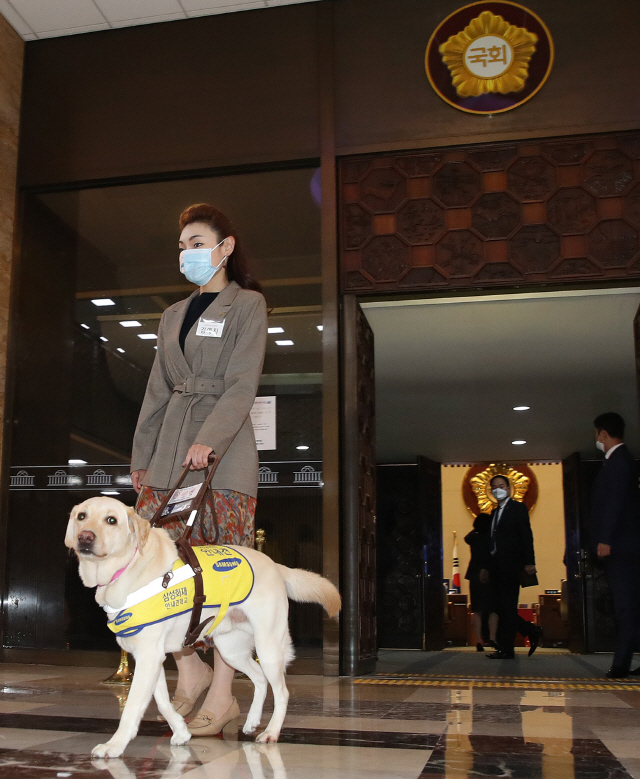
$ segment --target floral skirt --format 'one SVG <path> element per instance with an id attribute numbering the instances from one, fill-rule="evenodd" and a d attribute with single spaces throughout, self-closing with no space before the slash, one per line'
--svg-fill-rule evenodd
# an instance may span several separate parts
<path id="1" fill-rule="evenodd" d="M 249 547 L 254 547 L 256 498 L 231 490 L 213 490 L 214 513 L 209 496 L 206 501 L 203 522 L 196 520 L 191 537 L 191 546 L 208 545 L 210 539 L 215 538 L 215 528 L 214 515 L 217 520 L 219 531 L 218 544 L 230 544 Z M 151 520 L 168 491 L 142 487 L 136 503 L 135 510 L 144 519 Z M 181 536 L 185 526 L 184 521 L 178 520 L 162 525 L 174 540 Z"/>

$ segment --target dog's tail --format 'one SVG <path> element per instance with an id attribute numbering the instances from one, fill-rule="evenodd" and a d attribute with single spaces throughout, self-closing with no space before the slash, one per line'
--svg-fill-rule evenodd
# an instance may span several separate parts
<path id="1" fill-rule="evenodd" d="M 337 589 L 330 581 L 316 573 L 301 569 L 292 569 L 276 563 L 277 567 L 285 582 L 288 595 L 293 601 L 316 603 L 321 604 L 331 618 L 339 613 L 341 606 L 341 598 Z"/>

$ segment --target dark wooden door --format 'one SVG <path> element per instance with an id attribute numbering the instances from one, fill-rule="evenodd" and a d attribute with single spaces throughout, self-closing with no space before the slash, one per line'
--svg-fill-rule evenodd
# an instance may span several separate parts
<path id="1" fill-rule="evenodd" d="M 583 504 L 579 453 L 574 453 L 563 461 L 563 478 L 565 529 L 565 562 L 567 573 L 565 591 L 566 603 L 569 622 L 569 647 L 572 652 L 585 653 L 587 641 L 585 577 L 588 550 L 584 547 L 585 539 L 582 527 L 584 508 Z"/>
<path id="2" fill-rule="evenodd" d="M 612 601 L 603 566 L 596 557 L 590 531 L 590 500 L 593 484 L 601 466 L 601 460 L 583 460 L 576 453 L 563 461 L 563 475 L 565 503 L 565 519 L 567 582 L 570 631 L 570 648 L 577 652 L 609 652 L 615 649 L 616 627 Z"/>
<path id="3" fill-rule="evenodd" d="M 376 513 L 375 399 L 374 344 L 373 333 L 354 295 L 348 295 L 343 299 L 343 427 L 343 558 L 344 587 L 342 661 L 342 674 L 357 675 L 374 670 L 377 654 L 376 617 Z"/>
<path id="4" fill-rule="evenodd" d="M 440 650 L 445 646 L 444 622 L 446 598 L 443 587 L 442 532 L 441 465 L 425 457 L 418 457 L 420 489 L 420 501 L 423 530 L 423 578 L 424 650 Z"/>
<path id="5" fill-rule="evenodd" d="M 424 637 L 423 592 L 423 523 L 420 474 L 417 464 L 388 464 L 377 466 L 377 541 L 378 619 L 377 623 L 378 643 L 381 648 L 406 649 L 422 649 Z"/>

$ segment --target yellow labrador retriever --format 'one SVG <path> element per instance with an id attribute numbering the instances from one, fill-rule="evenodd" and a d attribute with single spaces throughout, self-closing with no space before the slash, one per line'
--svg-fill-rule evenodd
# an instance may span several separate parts
<path id="1" fill-rule="evenodd" d="M 254 685 L 254 696 L 243 731 L 253 733 L 260 723 L 268 682 L 274 694 L 274 711 L 266 730 L 257 737 L 258 742 L 274 742 L 278 740 L 288 704 L 288 692 L 285 681 L 285 667 L 294 658 L 288 626 L 288 597 L 300 602 L 320 603 L 331 617 L 340 610 L 340 594 L 330 582 L 317 574 L 276 564 L 269 557 L 252 549 L 229 546 L 204 549 L 230 551 L 237 559 L 244 558 L 253 570 L 253 587 L 240 605 L 232 606 L 210 635 L 226 663 L 250 677 Z M 178 558 L 176 547 L 165 530 L 152 528 L 131 509 L 112 497 L 89 498 L 74 508 L 69 520 L 64 544 L 78 555 L 80 576 L 85 586 L 96 587 L 96 601 L 109 613 L 118 615 L 115 620 L 129 618 L 122 610 L 143 587 L 145 594 L 164 581 Z M 118 757 L 137 733 L 140 721 L 153 695 L 159 710 L 174 732 L 170 744 L 185 744 L 191 738 L 183 719 L 171 706 L 163 666 L 166 653 L 180 651 L 190 619 L 190 609 L 175 616 L 156 621 L 117 640 L 121 647 L 135 656 L 136 664 L 131 688 L 117 731 L 107 743 L 98 745 L 91 752 L 96 757 Z M 259 665 L 253 658 L 254 648 L 260 658 Z M 217 613 L 215 608 L 205 616 Z"/>

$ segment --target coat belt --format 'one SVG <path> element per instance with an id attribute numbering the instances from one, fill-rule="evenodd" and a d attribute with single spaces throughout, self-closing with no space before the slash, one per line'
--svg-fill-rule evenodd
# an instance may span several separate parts
<path id="1" fill-rule="evenodd" d="M 224 380 L 218 380 L 200 379 L 191 375 L 183 382 L 174 386 L 173 391 L 178 392 L 184 395 L 222 395 L 224 392 Z"/>

